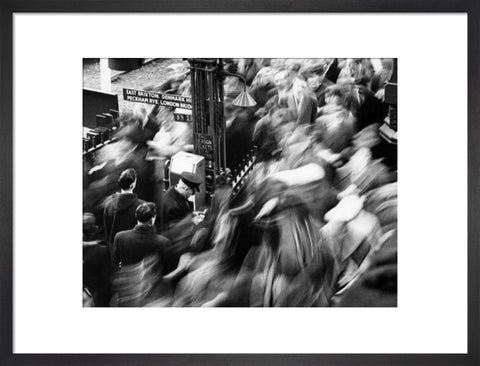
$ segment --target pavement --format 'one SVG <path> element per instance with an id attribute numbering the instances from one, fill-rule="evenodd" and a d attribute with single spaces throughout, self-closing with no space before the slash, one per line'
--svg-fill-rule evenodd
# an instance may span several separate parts
<path id="1" fill-rule="evenodd" d="M 165 81 L 166 69 L 170 64 L 182 62 L 182 59 L 178 59 L 146 58 L 143 66 L 135 70 L 126 72 L 118 71 L 112 71 L 111 93 L 114 93 L 118 95 L 120 114 L 127 112 L 132 111 L 134 103 L 123 100 L 123 88 L 127 88 L 141 90 L 150 85 L 158 85 Z M 83 87 L 97 90 L 101 90 L 100 77 L 100 66 L 99 59 L 84 59 L 83 66 Z"/>

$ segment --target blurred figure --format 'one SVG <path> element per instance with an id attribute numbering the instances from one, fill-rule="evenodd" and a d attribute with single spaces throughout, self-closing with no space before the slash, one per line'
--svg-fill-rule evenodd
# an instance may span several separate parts
<path id="1" fill-rule="evenodd" d="M 232 188 L 224 176 L 218 176 L 216 182 L 215 191 L 210 209 L 204 222 L 200 224 L 191 241 L 192 252 L 183 254 L 175 271 L 165 276 L 171 281 L 179 281 L 175 291 L 174 306 L 199 306 L 215 297 L 219 292 L 224 291 L 232 284 L 246 254 L 247 249 L 243 250 L 243 233 L 239 232 L 237 224 L 229 214 L 228 206 L 231 198 Z"/>
<path id="2" fill-rule="evenodd" d="M 318 76 L 324 75 L 325 72 L 327 67 L 327 61 L 326 59 L 322 59 L 310 58 L 312 59 L 308 59 L 304 60 L 300 73 L 305 76 L 308 75 L 320 75 Z"/>
<path id="3" fill-rule="evenodd" d="M 383 98 L 377 98 L 373 92 L 367 87 L 363 85 L 357 85 L 355 88 L 358 94 L 358 105 L 356 106 L 355 115 L 357 119 L 358 129 L 359 130 L 363 129 L 373 124 L 379 123 L 380 125 L 384 120 L 387 115 L 388 111 L 387 105 L 383 103 Z"/>
<path id="4" fill-rule="evenodd" d="M 257 148 L 255 152 L 255 163 L 253 166 L 252 173 L 248 179 L 246 189 L 249 196 L 254 195 L 257 190 L 264 185 L 265 180 L 268 176 L 282 168 L 281 163 L 282 150 L 281 145 L 286 137 L 291 131 L 293 123 L 288 122 L 284 117 L 286 113 L 283 109 L 275 112 L 272 109 L 268 114 L 261 118 L 256 124 L 253 136 L 253 141 Z"/>
<path id="5" fill-rule="evenodd" d="M 318 166 L 309 165 L 290 171 L 281 171 L 271 176 L 250 198 L 242 207 L 228 211 L 226 222 L 236 223 L 231 230 L 225 230 L 227 242 L 239 236 L 243 231 L 254 232 L 246 241 L 227 244 L 237 251 L 244 246 L 248 250 L 234 283 L 222 290 L 215 298 L 207 302 L 202 306 L 258 306 L 267 307 L 276 306 L 280 307 L 291 306 L 328 306 L 335 281 L 335 263 L 332 251 L 320 236 L 319 224 L 311 214 L 306 200 L 311 196 L 303 193 L 303 185 L 314 184 L 323 178 L 323 172 Z"/>
<path id="6" fill-rule="evenodd" d="M 300 184 L 310 183 L 304 180 L 309 174 L 305 174 L 301 177 L 290 176 L 294 181 L 291 187 L 280 184 L 270 185 L 268 193 L 262 194 L 258 197 L 260 210 L 254 220 L 256 224 L 261 226 L 265 231 L 252 284 L 252 294 L 264 293 L 261 297 L 251 296 L 252 305 L 269 306 L 328 306 L 332 290 L 335 273 L 335 265 L 333 253 L 319 234 L 320 223 L 314 219 L 301 188 Z M 316 173 L 312 177 L 312 183 L 317 180 Z M 280 177 L 281 172 L 274 177 Z M 291 179 L 287 178 L 284 182 Z"/>
<path id="7" fill-rule="evenodd" d="M 204 220 L 199 224 L 191 243 L 192 251 L 197 252 L 201 252 L 212 248 L 215 244 L 213 239 L 218 228 L 218 223 L 226 213 L 232 197 L 232 187 L 231 178 L 228 172 L 217 176 L 215 180 L 215 190 L 211 200 L 210 206 L 207 211 Z"/>
<path id="8" fill-rule="evenodd" d="M 243 159 L 250 153 L 253 148 L 252 137 L 256 122 L 258 118 L 255 114 L 259 106 L 247 107 L 240 107 L 233 104 L 233 102 L 243 89 L 243 82 L 240 82 L 240 79 L 232 77 L 227 77 L 224 82 L 224 105 L 226 129 L 225 135 L 226 143 L 226 161 L 228 168 L 229 166 L 236 176 L 243 167 Z"/>
<path id="9" fill-rule="evenodd" d="M 100 307 L 104 307 L 109 306 L 110 296 L 111 296 L 110 279 L 113 269 L 110 258 L 109 252 L 104 240 L 98 239 L 99 228 L 95 222 L 95 216 L 91 213 L 86 212 L 83 216 L 83 284 L 85 292 L 89 295 L 91 302 L 91 306 Z"/>
<path id="10" fill-rule="evenodd" d="M 129 265 L 125 265 L 113 274 L 112 281 L 113 295 L 110 302 L 110 307 L 140 307 L 147 306 L 151 303 L 160 301 L 166 305 L 163 306 L 168 306 L 168 300 L 158 298 L 163 295 L 163 291 L 156 291 L 161 275 L 157 267 L 158 263 L 158 255 L 153 254 L 144 258 L 140 262 Z"/>
<path id="11" fill-rule="evenodd" d="M 379 61 L 381 67 L 376 70 L 372 78 L 371 83 L 370 89 L 379 99 L 383 99 L 383 93 L 385 84 L 390 78 L 392 74 L 393 64 L 393 59 L 384 59 Z M 382 91 L 382 93 L 378 92 Z"/>
<path id="12" fill-rule="evenodd" d="M 249 92 L 257 103 L 257 106 L 260 108 L 264 106 L 266 102 L 270 99 L 275 95 L 275 91 L 274 78 L 276 71 L 273 67 L 264 67 L 259 70 L 255 77 L 253 81 Z"/>
<path id="13" fill-rule="evenodd" d="M 376 215 L 380 222 L 382 229 L 385 234 L 392 232 L 393 230 L 397 230 L 397 182 L 392 182 L 371 190 L 366 193 L 365 208 L 368 211 Z"/>
<path id="14" fill-rule="evenodd" d="M 259 69 L 259 66 L 256 59 L 250 58 L 244 58 L 246 59 L 241 59 L 238 64 L 238 73 L 243 75 L 244 76 L 246 80 L 247 86 L 250 86 L 256 75 Z"/>
<path id="15" fill-rule="evenodd" d="M 354 59 L 345 59 L 345 60 L 340 61 L 338 66 L 340 70 L 337 81 L 337 84 L 350 84 L 354 83 L 355 79 L 355 76 L 358 71 L 358 66 Z"/>
<path id="16" fill-rule="evenodd" d="M 320 117 L 316 119 L 314 128 L 316 140 L 322 143 L 326 149 L 323 158 L 334 165 L 338 162 L 341 164 L 349 159 L 352 150 L 353 138 L 356 128 L 356 121 L 352 113 L 346 108 L 347 90 L 343 87 L 335 85 L 327 88 L 325 96 L 326 105 L 319 110 Z"/>
<path id="17" fill-rule="evenodd" d="M 144 160 L 147 153 L 147 147 L 145 141 L 144 130 L 139 119 L 132 114 L 127 113 L 119 117 L 120 128 L 116 132 L 114 141 L 104 146 L 95 152 L 93 159 L 94 161 L 87 174 L 87 182 L 84 192 L 84 211 L 93 212 L 98 220 L 102 220 L 103 213 L 107 199 L 118 190 L 118 176 L 125 170 L 129 168 L 134 168 L 138 177 L 135 189 L 136 193 L 142 198 L 151 200 L 153 195 L 153 186 L 151 179 L 153 172 L 151 163 Z"/>
<path id="18" fill-rule="evenodd" d="M 348 162 L 342 167 L 337 170 L 337 184 L 340 190 L 343 191 L 340 196 L 346 196 L 355 192 L 360 194 L 364 194 L 370 190 L 380 187 L 394 180 L 394 176 L 384 164 L 379 160 L 373 160 L 371 152 L 368 148 L 362 147 L 356 151 Z"/>
<path id="19" fill-rule="evenodd" d="M 367 267 L 371 256 L 373 252 L 379 249 L 381 242 L 382 231 L 377 217 L 363 209 L 365 197 L 361 197 L 355 194 L 351 194 L 342 198 L 338 205 L 328 212 L 325 216 L 326 225 L 321 230 L 323 236 L 328 242 L 330 247 L 334 252 L 338 268 L 339 279 L 337 285 L 337 289 L 341 289 L 356 279 L 361 272 Z"/>
<path id="20" fill-rule="evenodd" d="M 295 127 L 305 125 L 309 126 L 314 124 L 317 114 L 317 107 L 318 107 L 316 95 L 308 89 L 306 82 L 303 82 L 295 87 L 294 91 L 297 96 L 296 98 L 299 102 L 297 111 L 298 115 L 296 122 Z"/>
<path id="21" fill-rule="evenodd" d="M 274 78 L 274 82 L 277 89 L 277 103 L 278 108 L 285 108 L 291 115 L 291 119 L 295 121 L 295 126 L 314 123 L 317 112 L 317 105 L 316 98 L 307 90 L 306 85 L 301 85 L 294 87 L 294 82 L 293 75 L 287 71 L 279 71 Z"/>
<path id="22" fill-rule="evenodd" d="M 336 58 L 332 59 L 326 59 L 325 74 L 325 79 L 328 80 L 334 84 L 337 83 L 339 75 L 341 70 L 339 67 L 339 60 Z"/>
<path id="23" fill-rule="evenodd" d="M 190 71 L 187 63 L 175 63 L 168 66 L 165 71 L 166 73 L 166 81 L 160 85 L 155 88 L 156 91 L 164 93 L 177 94 L 181 94 L 179 91 L 182 84 L 185 82 Z"/>
<path id="24" fill-rule="evenodd" d="M 132 229 L 136 225 L 135 211 L 144 201 L 138 198 L 137 194 L 132 193 L 136 186 L 137 178 L 135 169 L 127 169 L 120 174 L 118 181 L 121 191 L 110 196 L 106 202 L 104 212 L 104 226 L 106 239 L 112 260 L 114 259 L 115 250 L 114 245 L 114 239 L 116 234 L 121 231 Z"/>
<path id="25" fill-rule="evenodd" d="M 370 261 L 363 272 L 359 274 L 358 279 L 345 289 L 342 293 L 337 295 L 334 300 L 334 306 L 339 307 L 397 307 L 397 270 L 397 234 L 395 232 L 386 238 L 380 249 L 372 254 Z"/>
<path id="26" fill-rule="evenodd" d="M 326 88 L 334 84 L 331 82 L 322 75 L 314 74 L 308 74 L 306 80 L 307 78 L 307 85 L 310 91 L 315 95 L 317 102 L 317 107 L 319 108 L 324 107 L 326 103 L 325 98 Z"/>
<path id="27" fill-rule="evenodd" d="M 135 103 L 133 109 L 133 114 L 137 119 L 140 123 L 141 127 L 141 138 L 142 142 L 144 142 L 152 139 L 160 128 L 160 123 L 158 119 L 158 114 L 160 109 L 160 105 L 155 105 L 143 103 Z M 150 85 L 143 87 L 143 91 L 148 91 L 157 92 L 156 87 L 153 85 Z"/>

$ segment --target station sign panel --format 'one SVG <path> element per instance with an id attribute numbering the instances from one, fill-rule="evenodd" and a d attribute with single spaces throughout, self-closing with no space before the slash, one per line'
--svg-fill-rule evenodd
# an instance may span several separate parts
<path id="1" fill-rule="evenodd" d="M 173 94 L 168 94 L 150 91 L 143 91 L 132 89 L 123 88 L 123 96 L 125 101 L 158 105 L 162 106 L 192 110 L 192 101 L 191 97 L 187 97 L 179 95 Z"/>
<path id="2" fill-rule="evenodd" d="M 202 156 L 209 160 L 214 160 L 214 140 L 213 136 L 207 134 L 197 133 L 196 133 L 194 137 L 195 139 L 196 152 L 197 154 Z"/>

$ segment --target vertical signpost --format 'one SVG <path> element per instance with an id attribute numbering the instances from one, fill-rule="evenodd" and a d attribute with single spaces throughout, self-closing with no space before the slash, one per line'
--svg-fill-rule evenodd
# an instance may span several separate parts
<path id="1" fill-rule="evenodd" d="M 206 163 L 205 169 L 207 194 L 213 194 L 215 187 L 215 177 L 225 172 L 226 168 L 225 125 L 225 119 L 223 102 L 224 98 L 223 91 L 223 78 L 220 76 L 223 68 L 223 64 L 221 59 L 189 59 L 191 70 L 192 106 L 194 141 L 194 153 L 205 157 Z"/>

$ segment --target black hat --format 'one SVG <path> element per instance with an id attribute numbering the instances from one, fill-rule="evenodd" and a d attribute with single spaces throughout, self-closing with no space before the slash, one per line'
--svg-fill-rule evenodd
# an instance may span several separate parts
<path id="1" fill-rule="evenodd" d="M 190 188 L 194 191 L 200 192 L 199 185 L 204 182 L 203 181 L 200 177 L 192 173 L 184 172 L 181 175 L 181 180 Z"/>
<path id="2" fill-rule="evenodd" d="M 135 216 L 137 220 L 143 223 L 145 223 L 149 221 L 152 217 L 156 216 L 156 214 L 157 208 L 155 203 L 151 202 L 147 202 L 138 206 L 135 212 Z"/>

